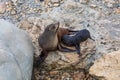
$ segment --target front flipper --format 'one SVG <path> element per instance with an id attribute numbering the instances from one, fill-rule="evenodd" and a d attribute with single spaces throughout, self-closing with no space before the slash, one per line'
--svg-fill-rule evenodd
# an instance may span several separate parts
<path id="1" fill-rule="evenodd" d="M 73 50 L 62 46 L 63 45 L 58 45 L 58 49 L 62 52 L 75 52 L 77 50 Z"/>
<path id="2" fill-rule="evenodd" d="M 80 57 L 82 55 L 80 51 L 80 45 L 78 44 L 75 45 L 76 50 Z"/>
<path id="3" fill-rule="evenodd" d="M 39 56 L 39 60 L 38 58 L 37 63 L 39 63 L 39 64 L 43 63 L 47 56 L 48 56 L 48 52 L 46 51 L 42 51 L 40 55 Z"/>

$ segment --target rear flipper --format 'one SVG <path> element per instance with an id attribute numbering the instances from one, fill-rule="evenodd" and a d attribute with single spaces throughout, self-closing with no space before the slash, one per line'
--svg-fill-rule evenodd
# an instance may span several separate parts
<path id="1" fill-rule="evenodd" d="M 40 64 L 44 62 L 44 61 L 48 55 L 48 52 L 47 51 L 42 51 L 40 56 L 39 54 L 39 57 L 37 61 L 36 62 Z"/>
<path id="2" fill-rule="evenodd" d="M 58 49 L 62 52 L 75 52 L 77 50 L 73 50 L 62 46 L 63 45 L 58 45 Z"/>
<path id="3" fill-rule="evenodd" d="M 91 39 L 91 35 L 89 38 L 94 41 L 95 41 L 92 37 Z"/>

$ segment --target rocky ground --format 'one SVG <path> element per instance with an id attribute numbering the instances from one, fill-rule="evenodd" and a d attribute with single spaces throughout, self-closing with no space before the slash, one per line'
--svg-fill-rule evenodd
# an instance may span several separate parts
<path id="1" fill-rule="evenodd" d="M 36 80 L 92 80 L 98 78 L 98 77 L 89 74 L 89 69 L 94 62 L 95 61 L 100 58 L 105 54 L 120 50 L 120 1 L 118 0 L 0 0 L 0 18 L 4 19 L 15 24 L 20 28 L 27 31 L 32 39 L 35 49 L 35 58 L 39 55 L 41 50 L 39 46 L 37 41 L 38 37 L 44 30 L 45 26 L 55 21 L 59 21 L 60 23 L 60 27 L 67 27 L 71 29 L 79 30 L 85 28 L 89 30 L 92 36 L 95 40 L 95 42 L 89 40 L 81 44 L 82 57 L 79 59 L 77 54 L 75 53 L 62 53 L 58 51 L 54 52 L 51 52 L 51 53 L 46 60 L 44 64 L 40 65 L 40 67 L 38 68 L 34 68 L 34 72 Z M 81 62 L 77 64 L 76 62 L 80 62 L 78 61 L 81 60 Z M 73 64 L 76 66 L 71 66 L 71 64 Z"/>

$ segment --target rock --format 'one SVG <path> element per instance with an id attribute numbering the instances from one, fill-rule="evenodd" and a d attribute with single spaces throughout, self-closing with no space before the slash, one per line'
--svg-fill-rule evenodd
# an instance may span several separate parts
<path id="1" fill-rule="evenodd" d="M 18 1 L 19 0 L 13 0 L 11 1 L 15 4 L 13 5 L 17 5 Z"/>
<path id="2" fill-rule="evenodd" d="M 76 71 L 74 74 L 73 80 L 78 80 L 86 78 L 85 77 L 85 73 L 83 72 Z"/>
<path id="3" fill-rule="evenodd" d="M 14 15 L 16 14 L 16 11 L 15 10 L 11 10 L 11 14 Z"/>
<path id="4" fill-rule="evenodd" d="M 34 49 L 30 38 L 26 32 L 17 28 L 16 26 L 2 19 L 0 19 L 1 28 L 0 31 L 0 56 L 1 54 L 0 59 L 0 80 L 31 80 L 32 71 L 33 65 L 33 59 Z"/>
<path id="5" fill-rule="evenodd" d="M 41 1 L 39 0 L 33 0 L 37 3 L 39 3 Z"/>
<path id="6" fill-rule="evenodd" d="M 51 0 L 51 3 L 59 3 L 59 0 Z"/>
<path id="7" fill-rule="evenodd" d="M 113 4 L 109 3 L 106 5 L 111 8 L 113 7 Z"/>
<path id="8" fill-rule="evenodd" d="M 94 4 L 91 4 L 90 7 L 92 8 L 96 8 L 98 6 Z"/>
<path id="9" fill-rule="evenodd" d="M 70 79 L 70 74 L 68 73 L 63 73 L 62 80 L 70 80 L 71 78 Z"/>
<path id="10" fill-rule="evenodd" d="M 115 8 L 115 13 L 118 14 L 120 14 L 120 7 L 116 9 Z"/>
<path id="11" fill-rule="evenodd" d="M 106 3 L 110 2 L 108 1 L 110 0 L 105 0 Z"/>
<path id="12" fill-rule="evenodd" d="M 12 2 L 16 3 L 18 0 L 12 0 Z"/>
<path id="13" fill-rule="evenodd" d="M 91 67 L 89 71 L 90 73 L 91 74 L 99 77 L 103 77 L 107 80 L 119 80 L 120 78 L 120 49 L 119 51 L 115 51 L 106 55 L 105 55 L 101 58 L 95 61 L 93 66 Z"/>
<path id="14" fill-rule="evenodd" d="M 61 4 L 57 3 L 54 3 L 53 6 L 55 7 L 57 7 Z"/>
<path id="15" fill-rule="evenodd" d="M 67 0 L 64 5 L 64 8 L 67 10 L 76 8 L 76 2 L 75 2 L 72 0 Z M 72 3 L 72 4 L 71 5 L 71 3 Z"/>
<path id="16" fill-rule="evenodd" d="M 13 5 L 12 7 L 13 3 L 11 1 L 7 1 L 6 4 L 6 8 L 7 6 L 6 11 L 7 12 L 9 12 L 10 10 L 10 13 L 13 8 Z"/>
<path id="17" fill-rule="evenodd" d="M 75 54 L 65 53 L 66 58 L 68 58 L 69 59 L 71 63 L 73 63 L 79 60 L 79 58 L 78 54 L 74 53 Z M 73 56 L 74 56 L 74 57 L 73 58 Z"/>
<path id="18" fill-rule="evenodd" d="M 48 56 L 45 61 L 47 64 L 52 64 L 54 62 L 59 60 L 60 58 L 59 54 L 57 53 L 59 52 L 49 52 Z"/>
<path id="19" fill-rule="evenodd" d="M 45 0 L 44 3 L 44 5 L 48 5 L 48 4 L 50 0 Z"/>
<path id="20" fill-rule="evenodd" d="M 18 25 L 18 27 L 23 29 L 26 30 L 27 28 L 27 30 L 31 28 L 32 28 L 32 26 L 34 25 L 30 24 L 30 21 L 29 23 L 27 19 L 24 20 L 22 20 Z"/>
<path id="21" fill-rule="evenodd" d="M 82 55 L 80 58 L 79 55 L 75 52 L 70 52 L 72 53 L 66 52 L 68 53 L 64 52 L 57 51 L 55 52 L 50 52 L 48 56 L 45 61 L 46 64 L 45 65 L 49 66 L 50 71 L 52 69 L 60 69 L 67 68 L 67 69 L 72 68 L 71 64 L 72 65 L 76 68 L 84 68 L 88 65 L 85 59 L 86 59 L 86 56 L 90 54 L 90 52 L 91 54 L 95 46 L 95 44 L 94 43 L 88 40 L 89 41 L 84 42 L 84 43 L 81 44 L 81 51 Z M 86 44 L 86 42 L 88 43 L 87 44 L 90 44 L 88 45 L 86 45 Z"/>
<path id="22" fill-rule="evenodd" d="M 6 9 L 6 5 L 5 2 L 1 2 L 3 3 L 0 3 L 0 13 L 4 13 Z"/>
<path id="23" fill-rule="evenodd" d="M 57 71 L 50 71 L 50 75 L 56 75 L 60 72 Z"/>
<path id="24" fill-rule="evenodd" d="M 89 3 L 89 0 L 80 0 L 80 3 L 85 4 Z"/>

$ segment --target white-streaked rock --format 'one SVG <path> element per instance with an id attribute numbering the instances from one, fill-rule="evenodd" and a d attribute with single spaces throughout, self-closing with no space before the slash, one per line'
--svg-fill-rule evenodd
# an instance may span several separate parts
<path id="1" fill-rule="evenodd" d="M 120 49 L 119 51 L 115 51 L 106 55 L 105 55 L 101 58 L 94 62 L 94 64 L 90 69 L 90 74 L 100 77 L 103 77 L 107 80 L 119 80 L 120 78 Z"/>

